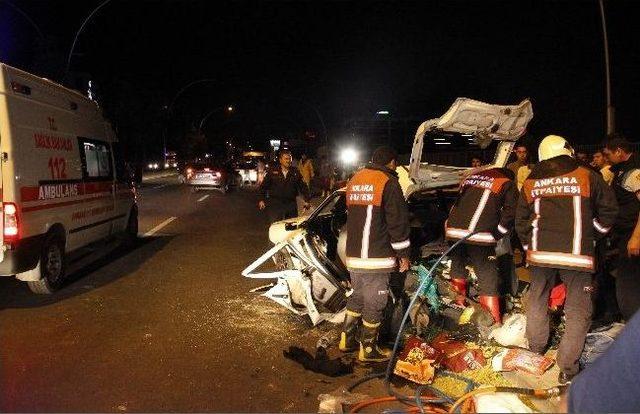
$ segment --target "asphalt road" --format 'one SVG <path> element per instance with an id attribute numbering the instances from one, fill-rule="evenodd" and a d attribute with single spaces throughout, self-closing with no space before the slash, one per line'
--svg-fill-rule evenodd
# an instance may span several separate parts
<path id="1" fill-rule="evenodd" d="M 11 278 L 0 278 L 0 410 L 4 412 L 212 412 L 315 412 L 318 406 L 317 396 L 352 382 L 355 376 L 332 379 L 309 372 L 281 355 L 290 344 L 313 349 L 318 338 L 335 328 L 328 323 L 312 330 L 306 318 L 294 315 L 249 290 L 265 282 L 242 278 L 241 271 L 269 247 L 266 217 L 256 211 L 255 195 L 247 188 L 221 195 L 215 192 L 193 193 L 172 177 L 145 181 L 139 193 L 140 233 L 149 235 L 141 239 L 137 247 L 128 251 L 117 250 L 72 276 L 69 285 L 53 295 L 43 296 L 32 294 L 26 284 Z"/>

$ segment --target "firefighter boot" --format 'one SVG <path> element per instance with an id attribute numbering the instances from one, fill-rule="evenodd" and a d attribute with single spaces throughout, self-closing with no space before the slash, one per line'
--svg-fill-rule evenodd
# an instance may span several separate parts
<path id="1" fill-rule="evenodd" d="M 465 306 L 467 291 L 467 282 L 466 278 L 451 278 L 451 284 L 454 291 L 457 295 L 456 300 L 455 298 L 455 303 L 461 306 Z"/>
<path id="2" fill-rule="evenodd" d="M 479 296 L 480 305 L 485 309 L 490 312 L 495 322 L 499 324 L 501 323 L 500 297 L 496 296 L 492 296 L 483 295 Z"/>
<path id="3" fill-rule="evenodd" d="M 343 327 L 340 338 L 339 347 L 340 351 L 345 352 L 352 352 L 357 350 L 359 346 L 358 338 L 358 334 L 361 323 L 361 314 L 348 310 L 346 312 Z"/>
<path id="4" fill-rule="evenodd" d="M 378 335 L 380 327 L 380 323 L 372 324 L 364 320 L 363 319 L 362 330 L 358 360 L 362 362 L 382 362 L 390 360 L 391 351 L 387 349 L 382 349 L 378 347 Z"/>

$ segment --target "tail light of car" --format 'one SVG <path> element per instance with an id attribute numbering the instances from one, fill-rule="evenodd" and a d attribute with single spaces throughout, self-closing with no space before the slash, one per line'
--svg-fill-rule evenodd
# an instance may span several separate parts
<path id="1" fill-rule="evenodd" d="M 20 233 L 20 225 L 17 206 L 13 203 L 2 203 L 3 225 L 3 232 L 4 240 L 10 242 L 19 239 Z"/>
<path id="2" fill-rule="evenodd" d="M 187 178 L 190 178 L 193 174 L 193 169 L 191 168 L 187 168 L 186 170 L 186 174 Z"/>
<path id="3" fill-rule="evenodd" d="M 222 177 L 221 176 L 221 173 L 219 172 L 215 172 L 215 176 L 218 178 Z"/>

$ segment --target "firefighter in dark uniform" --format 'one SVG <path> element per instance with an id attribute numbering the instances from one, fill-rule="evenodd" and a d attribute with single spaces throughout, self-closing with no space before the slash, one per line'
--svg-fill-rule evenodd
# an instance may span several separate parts
<path id="1" fill-rule="evenodd" d="M 619 206 L 619 214 L 616 220 L 612 234 L 613 241 L 618 251 L 618 264 L 616 274 L 616 288 L 618 305 L 624 319 L 628 322 L 640 307 L 640 158 L 634 153 L 628 141 L 623 136 L 613 136 L 607 141 L 604 153 L 612 164 L 611 171 L 614 175 L 612 184 Z"/>
<path id="2" fill-rule="evenodd" d="M 615 221 L 618 209 L 613 191 L 598 173 L 584 166 L 573 157 L 573 150 L 564 138 L 552 134 L 543 139 L 539 147 L 539 162 L 524 183 L 518 203 L 516 215 L 516 229 L 526 250 L 531 276 L 527 317 L 526 335 L 531 351 L 542 353 L 547 345 L 549 333 L 548 299 L 558 276 L 566 288 L 566 299 L 564 307 L 566 326 L 558 351 L 557 363 L 561 371 L 558 379 L 561 384 L 569 382 L 579 371 L 578 361 L 583 349 L 586 336 L 591 324 L 593 305 L 592 299 L 595 264 L 595 239 L 606 236 Z"/>
<path id="3" fill-rule="evenodd" d="M 271 223 L 285 219 L 298 217 L 296 198 L 299 193 L 305 198 L 304 209 L 306 210 L 310 208 L 309 200 L 310 200 L 309 188 L 303 180 L 297 168 L 292 168 L 292 153 L 288 150 L 281 150 L 279 156 L 279 164 L 274 168 L 270 168 L 267 172 L 259 188 L 259 201 L 258 206 L 260 210 L 267 209 Z"/>
<path id="4" fill-rule="evenodd" d="M 395 171 L 396 167 L 397 153 L 389 147 L 380 147 L 374 151 L 371 164 L 356 173 L 347 184 L 346 202 L 348 210 L 347 227 L 346 265 L 350 273 L 353 292 L 347 303 L 347 309 L 339 346 L 340 350 L 347 352 L 354 351 L 359 348 L 358 360 L 365 362 L 384 361 L 389 359 L 391 353 L 378 347 L 378 335 L 388 296 L 388 286 L 391 273 L 397 270 L 403 272 L 409 269 L 410 233 L 408 208 Z M 359 342 L 357 337 L 361 321 L 362 327 Z"/>
<path id="5" fill-rule="evenodd" d="M 452 285 L 459 296 L 458 303 L 463 305 L 467 292 L 466 264 L 472 264 L 478 279 L 480 305 L 490 312 L 495 322 L 501 323 L 501 314 L 498 289 L 499 285 L 498 269 L 495 249 L 497 242 L 508 234 L 513 228 L 517 198 L 517 191 L 512 172 L 505 168 L 491 168 L 469 175 L 461 184 L 460 194 L 451 211 L 445 226 L 446 239 L 453 242 L 470 236 L 451 253 L 451 271 Z"/>

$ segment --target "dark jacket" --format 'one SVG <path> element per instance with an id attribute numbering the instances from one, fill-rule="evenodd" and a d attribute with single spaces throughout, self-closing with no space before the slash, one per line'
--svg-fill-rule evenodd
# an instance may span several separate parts
<path id="1" fill-rule="evenodd" d="M 634 231 L 640 212 L 640 201 L 637 194 L 640 190 L 640 160 L 634 153 L 627 161 L 611 166 L 610 170 L 614 175 L 612 186 L 618 202 L 620 211 L 615 224 L 615 230 L 626 235 Z"/>
<path id="2" fill-rule="evenodd" d="M 310 201 L 310 196 L 308 187 L 302 179 L 301 175 L 297 168 L 291 167 L 285 177 L 280 166 L 275 167 L 268 170 L 259 188 L 259 199 L 263 201 L 268 197 L 272 201 L 284 203 L 295 203 L 296 197 L 299 193 L 304 197 L 305 201 Z"/>
<path id="3" fill-rule="evenodd" d="M 607 185 L 599 174 L 581 165 L 570 156 L 559 156 L 542 162 L 536 165 L 524 184 L 519 199 L 516 216 L 516 230 L 527 252 L 527 260 L 529 264 L 536 266 L 593 272 L 595 268 L 594 263 L 594 242 L 596 238 L 608 233 L 614 223 L 618 210 L 613 190 Z"/>
<path id="4" fill-rule="evenodd" d="M 464 243 L 482 245 L 493 245 L 513 228 L 517 198 L 517 190 L 510 171 L 502 168 L 491 168 L 474 174 L 466 178 L 461 184 L 460 194 L 451 210 L 449 217 L 446 223 L 446 239 L 451 240 L 458 240 L 474 232 L 479 232 L 466 240 Z"/>
<path id="5" fill-rule="evenodd" d="M 348 209 L 347 229 L 346 264 L 349 270 L 355 272 L 368 272 L 393 271 L 396 266 L 396 257 L 408 257 L 410 249 L 410 235 L 409 218 L 407 205 L 395 172 L 383 166 L 370 165 L 355 174 L 347 184 L 346 200 Z"/>

